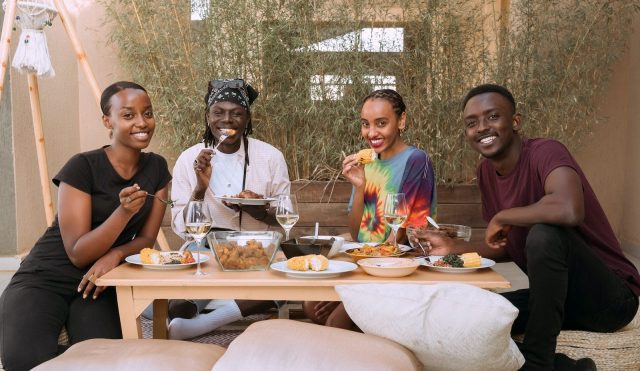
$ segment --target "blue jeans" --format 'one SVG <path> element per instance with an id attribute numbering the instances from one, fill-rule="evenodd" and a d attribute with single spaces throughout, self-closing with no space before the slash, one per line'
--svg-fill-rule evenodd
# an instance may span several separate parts
<path id="1" fill-rule="evenodd" d="M 638 310 L 638 298 L 624 281 L 605 265 L 574 229 L 546 224 L 538 224 L 531 228 L 526 241 L 527 273 L 529 280 L 529 289 L 519 290 L 502 294 L 520 311 L 512 327 L 512 334 L 525 334 L 524 342 L 521 348 L 526 361 L 521 370 L 552 370 L 557 337 L 562 329 L 572 329 L 599 332 L 613 332 L 623 327 L 633 319 Z"/>

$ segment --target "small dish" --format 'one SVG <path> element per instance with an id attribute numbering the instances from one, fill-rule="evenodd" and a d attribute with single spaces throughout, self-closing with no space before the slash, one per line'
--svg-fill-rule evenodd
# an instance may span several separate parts
<path id="1" fill-rule="evenodd" d="M 415 259 L 403 258 L 365 258 L 357 261 L 357 264 L 367 273 L 374 276 L 391 278 L 396 277 L 403 277 L 411 274 L 421 265 L 420 262 Z"/>
<path id="2" fill-rule="evenodd" d="M 280 246 L 281 249 L 287 258 L 291 258 L 296 256 L 314 254 L 322 255 L 330 258 L 337 254 L 344 244 L 344 238 L 339 236 L 335 236 L 319 235 L 314 243 L 309 242 L 313 239 L 313 236 L 305 236 L 282 242 Z"/>

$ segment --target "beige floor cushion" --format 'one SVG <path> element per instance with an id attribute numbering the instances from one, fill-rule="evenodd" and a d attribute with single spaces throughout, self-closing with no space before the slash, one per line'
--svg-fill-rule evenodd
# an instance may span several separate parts
<path id="1" fill-rule="evenodd" d="M 246 331 L 232 342 L 227 350 L 214 367 L 213 371 L 247 371 L 258 370 L 262 371 L 301 370 L 309 371 L 350 370 L 384 371 L 393 370 L 419 370 L 421 365 L 412 353 L 398 344 L 383 338 L 356 332 L 289 320 L 274 319 L 255 323 L 248 327 Z"/>
<path id="2" fill-rule="evenodd" d="M 87 370 L 98 371 L 134 370 L 139 371 L 173 370 L 210 371 L 212 367 L 225 351 L 225 349 L 216 345 L 195 343 L 175 340 L 144 339 L 124 340 L 102 339 L 92 339 L 75 344 L 61 355 L 33 369 L 37 371 L 49 370 L 72 371 L 83 371 Z"/>

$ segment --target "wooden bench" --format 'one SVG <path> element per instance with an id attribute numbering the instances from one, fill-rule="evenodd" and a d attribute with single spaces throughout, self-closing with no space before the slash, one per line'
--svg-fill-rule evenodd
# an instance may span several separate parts
<path id="1" fill-rule="evenodd" d="M 297 195 L 299 206 L 300 219 L 291 232 L 293 237 L 313 234 L 316 221 L 320 224 L 319 234 L 324 235 L 338 235 L 348 233 L 348 204 L 352 189 L 351 183 L 341 181 L 335 182 L 317 181 L 294 181 L 292 185 L 292 192 Z M 481 216 L 481 204 L 480 193 L 476 185 L 458 185 L 452 186 L 442 185 L 437 188 L 438 205 L 436 218 L 437 222 L 467 225 L 473 227 L 472 240 L 483 240 L 486 224 Z M 172 249 L 177 249 L 184 241 L 171 230 L 171 213 L 168 208 L 161 227 Z"/>

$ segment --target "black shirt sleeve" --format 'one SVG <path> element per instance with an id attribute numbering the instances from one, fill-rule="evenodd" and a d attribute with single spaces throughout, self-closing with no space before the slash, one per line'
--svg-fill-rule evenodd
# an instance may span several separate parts
<path id="1" fill-rule="evenodd" d="M 91 194 L 92 192 L 92 178 L 90 165 L 86 157 L 83 153 L 75 155 L 69 160 L 52 180 L 55 185 L 59 186 L 60 182 L 66 183 L 84 192 Z"/>

